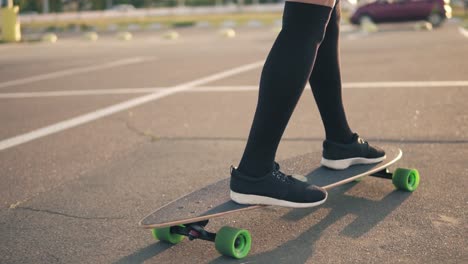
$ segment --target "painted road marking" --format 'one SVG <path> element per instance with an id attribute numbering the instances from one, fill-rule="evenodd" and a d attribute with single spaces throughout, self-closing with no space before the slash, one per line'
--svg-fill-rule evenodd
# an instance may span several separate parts
<path id="1" fill-rule="evenodd" d="M 40 81 L 67 76 L 75 74 L 84 73 L 99 70 L 107 69 L 122 66 L 128 65 L 135 64 L 147 61 L 155 60 L 157 58 L 153 58 L 133 57 L 135 58 L 130 58 L 106 63 L 98 65 L 83 67 L 74 68 L 60 71 L 37 75 L 26 78 L 8 81 L 0 83 L 0 89 L 8 87 Z"/>
<path id="2" fill-rule="evenodd" d="M 25 98 L 46 97 L 69 96 L 103 95 L 122 94 L 129 94 L 152 93 L 169 89 L 173 89 L 166 87 L 149 87 L 147 88 L 133 88 L 111 89 L 85 90 L 59 91 L 29 92 L 7 93 L 0 93 L 0 98 Z M 384 88 L 429 88 L 438 87 L 442 88 L 453 87 L 468 87 L 468 81 L 410 81 L 408 82 L 364 82 L 344 83 L 342 88 L 349 89 L 360 89 L 367 88 L 371 89 Z M 245 86 L 209 86 L 199 87 L 185 92 L 193 93 L 206 92 L 232 92 L 253 91 L 258 90 L 258 86 L 250 85 Z"/>
<path id="3" fill-rule="evenodd" d="M 468 81 L 405 81 L 401 82 L 363 82 L 345 83 L 342 88 L 413 88 L 422 87 L 420 88 L 439 87 L 468 87 Z"/>
<path id="4" fill-rule="evenodd" d="M 372 89 L 381 88 L 424 88 L 439 87 L 443 88 L 448 87 L 468 87 L 468 81 L 407 81 L 403 82 L 359 82 L 343 83 L 343 89 L 351 89 L 374 88 Z M 246 86 L 236 86 L 198 87 L 194 89 L 187 92 L 222 92 L 245 91 L 258 90 L 258 86 L 250 85 Z"/>
<path id="5" fill-rule="evenodd" d="M 70 119 L 48 126 L 14 137 L 0 141 L 0 150 L 4 150 L 39 138 L 55 133 L 102 118 L 110 115 L 148 102 L 157 100 L 161 98 L 193 88 L 197 86 L 249 71 L 263 66 L 264 60 L 260 61 L 238 67 L 218 73 L 202 78 L 175 86 L 170 88 L 147 95 L 139 97 L 117 104 L 104 108 Z"/>
<path id="6" fill-rule="evenodd" d="M 81 90 L 59 91 L 30 92 L 6 93 L 0 93 L 0 98 L 23 98 L 46 97 L 73 96 L 98 95 L 126 94 L 152 93 L 166 89 L 168 88 L 125 88 L 123 89 L 108 89 L 86 90 Z"/>
<path id="7" fill-rule="evenodd" d="M 461 34 L 465 37 L 468 38 L 468 30 L 464 29 L 466 28 L 460 27 L 458 29 L 460 33 Z"/>

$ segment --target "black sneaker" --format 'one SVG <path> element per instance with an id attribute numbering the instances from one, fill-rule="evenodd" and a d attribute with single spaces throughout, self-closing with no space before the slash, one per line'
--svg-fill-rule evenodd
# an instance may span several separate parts
<path id="1" fill-rule="evenodd" d="M 344 144 L 333 142 L 326 139 L 323 143 L 323 156 L 321 162 L 322 165 L 329 168 L 337 170 L 343 170 L 353 165 L 362 164 L 370 164 L 377 163 L 384 160 L 386 157 L 385 152 L 381 149 L 377 147 L 368 145 L 369 143 L 360 138 L 358 134 L 354 134 L 352 143 Z"/>
<path id="2" fill-rule="evenodd" d="M 326 190 L 316 186 L 308 184 L 306 181 L 298 179 L 290 175 L 286 175 L 279 170 L 279 166 L 277 163 L 274 170 L 259 178 L 247 176 L 239 171 L 235 168 L 231 166 L 231 174 L 230 187 L 231 189 L 230 196 L 232 200 L 240 204 L 251 204 L 274 205 L 287 207 L 300 208 L 313 207 L 324 203 L 327 198 L 327 194 Z"/>

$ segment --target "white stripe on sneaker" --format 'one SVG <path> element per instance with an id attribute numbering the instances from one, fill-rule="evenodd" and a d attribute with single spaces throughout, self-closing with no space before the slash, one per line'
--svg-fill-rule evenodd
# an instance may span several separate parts
<path id="1" fill-rule="evenodd" d="M 245 194 L 237 193 L 231 190 L 230 192 L 230 196 L 233 201 L 240 204 L 253 205 L 273 205 L 285 207 L 296 208 L 305 208 L 314 207 L 323 204 L 326 200 L 328 196 L 327 192 L 324 199 L 316 202 L 310 203 L 300 203 L 282 200 L 264 196 L 254 195 Z"/>
<path id="2" fill-rule="evenodd" d="M 353 165 L 364 164 L 370 164 L 377 163 L 383 161 L 386 157 L 387 156 L 383 156 L 383 157 L 371 159 L 359 157 L 357 158 L 353 158 L 338 160 L 332 160 L 326 159 L 322 157 L 321 164 L 326 167 L 332 169 L 339 170 L 343 170 Z"/>

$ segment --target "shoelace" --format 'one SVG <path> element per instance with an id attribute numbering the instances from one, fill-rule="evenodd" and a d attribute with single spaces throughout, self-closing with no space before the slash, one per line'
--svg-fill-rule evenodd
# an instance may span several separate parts
<path id="1" fill-rule="evenodd" d="M 289 184 L 294 182 L 293 177 L 291 175 L 287 175 L 282 172 L 278 170 L 274 170 L 272 173 L 275 178 L 282 182 L 287 183 Z"/>
<path id="2" fill-rule="evenodd" d="M 368 144 L 368 142 L 363 139 L 359 137 L 358 136 L 358 141 L 357 139 L 358 143 L 363 144 Z"/>

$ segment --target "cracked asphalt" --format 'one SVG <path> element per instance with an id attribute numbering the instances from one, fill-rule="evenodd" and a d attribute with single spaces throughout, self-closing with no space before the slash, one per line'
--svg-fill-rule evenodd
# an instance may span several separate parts
<path id="1" fill-rule="evenodd" d="M 413 193 L 397 192 L 389 181 L 371 178 L 332 190 L 326 204 L 318 208 L 299 210 L 271 207 L 212 220 L 207 229 L 214 231 L 224 225 L 246 228 L 252 233 L 253 246 L 249 257 L 239 261 L 220 256 L 208 241 L 186 241 L 174 246 L 154 241 L 149 231 L 138 228 L 139 220 L 155 209 L 183 195 L 229 175 L 229 165 L 237 165 L 242 153 L 254 112 L 261 66 L 207 81 L 203 78 L 264 60 L 276 34 L 269 28 L 239 28 L 235 39 L 224 39 L 213 29 L 183 29 L 179 40 L 171 41 L 161 38 L 162 32 L 140 34 L 131 42 L 120 42 L 106 36 L 95 42 L 87 42 L 77 36 L 60 40 L 55 44 L 38 43 L 15 45 L 0 45 L 0 144 L 21 135 L 150 94 L 147 90 L 167 92 L 179 85 L 201 80 L 200 85 L 147 102 L 0 150 L 0 263 L 359 263 L 467 263 L 468 149 L 468 39 L 459 33 L 457 23 L 453 22 L 433 31 L 415 31 L 412 24 L 382 26 L 379 33 L 344 32 L 341 36 L 342 66 L 345 105 L 351 126 L 371 143 L 401 147 L 404 154 L 397 167 L 417 168 L 421 174 L 421 186 Z M 307 86 L 287 129 L 276 158 L 288 172 L 308 174 L 318 163 L 324 131 L 310 90 Z M 52 91 L 61 91 L 61 95 L 46 95 Z"/>

